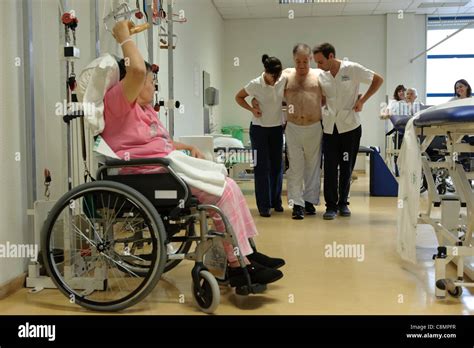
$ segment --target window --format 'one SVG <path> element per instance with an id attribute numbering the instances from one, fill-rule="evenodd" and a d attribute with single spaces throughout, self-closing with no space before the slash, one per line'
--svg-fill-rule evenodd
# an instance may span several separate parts
<path id="1" fill-rule="evenodd" d="M 431 50 L 427 54 L 427 83 L 426 88 L 427 94 L 426 105 L 436 105 L 449 101 L 454 95 L 454 85 L 457 80 L 462 79 L 466 79 L 473 87 L 474 83 L 474 17 L 466 16 L 462 17 L 428 17 L 427 48 L 432 47 L 450 35 L 469 24 L 471 24 L 466 28 Z"/>

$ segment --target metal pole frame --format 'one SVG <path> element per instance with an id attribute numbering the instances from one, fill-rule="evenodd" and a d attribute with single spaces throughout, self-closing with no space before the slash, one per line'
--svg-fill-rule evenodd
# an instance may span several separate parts
<path id="1" fill-rule="evenodd" d="M 23 44 L 24 90 L 24 124 L 26 136 L 25 142 L 26 150 L 25 156 L 26 160 L 27 184 L 27 203 L 28 209 L 33 209 L 34 203 L 37 199 L 37 185 L 36 150 L 36 135 L 35 126 L 36 124 L 34 86 L 34 54 L 32 25 L 32 0 L 23 0 L 22 5 Z"/>
<path id="2" fill-rule="evenodd" d="M 171 139 L 175 138 L 174 137 L 174 67 L 173 28 L 173 0 L 168 0 L 168 63 L 168 86 L 169 94 L 168 99 L 172 105 L 168 105 L 168 110 L 169 122 L 168 129 Z"/>
<path id="3" fill-rule="evenodd" d="M 95 31 L 94 30 L 93 42 L 95 43 L 93 51 L 95 50 L 95 54 L 96 58 L 99 57 L 100 53 L 100 35 L 99 28 L 100 30 L 99 23 L 99 0 L 93 0 L 93 2 L 91 8 L 91 14 L 90 18 L 94 19 Z"/>
<path id="4" fill-rule="evenodd" d="M 151 64 L 155 63 L 154 62 L 154 47 L 153 43 L 154 35 L 153 36 L 154 31 L 153 16 L 152 4 L 153 0 L 146 0 L 146 6 L 143 10 L 146 12 L 148 20 L 148 24 L 150 25 L 150 29 L 147 31 L 148 39 L 148 62 Z"/>

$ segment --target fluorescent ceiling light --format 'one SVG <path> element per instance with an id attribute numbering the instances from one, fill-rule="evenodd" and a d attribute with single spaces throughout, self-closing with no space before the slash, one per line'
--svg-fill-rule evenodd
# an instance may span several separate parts
<path id="1" fill-rule="evenodd" d="M 336 3 L 344 3 L 347 1 L 345 0 L 279 0 L 279 4 L 306 4 L 323 3 L 327 4 Z"/>
<path id="2" fill-rule="evenodd" d="M 443 8 L 450 7 L 461 7 L 466 5 L 470 2 L 468 1 L 464 1 L 460 2 L 454 2 L 434 3 L 422 3 L 417 7 L 420 8 L 434 8 L 445 7 Z"/>

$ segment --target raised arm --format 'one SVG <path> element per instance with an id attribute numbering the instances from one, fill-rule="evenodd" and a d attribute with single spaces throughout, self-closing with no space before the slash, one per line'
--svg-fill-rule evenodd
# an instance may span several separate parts
<path id="1" fill-rule="evenodd" d="M 132 103 L 135 101 L 140 93 L 146 78 L 146 69 L 143 57 L 142 56 L 134 42 L 130 37 L 130 30 L 133 26 L 133 23 L 127 20 L 117 22 L 113 30 L 113 35 L 122 48 L 124 58 L 126 67 L 126 75 L 122 81 L 124 93 L 128 101 Z"/>

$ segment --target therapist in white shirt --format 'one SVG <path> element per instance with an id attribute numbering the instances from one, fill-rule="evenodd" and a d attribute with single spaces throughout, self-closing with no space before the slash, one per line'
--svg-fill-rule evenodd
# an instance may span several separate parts
<path id="1" fill-rule="evenodd" d="M 382 86 L 383 78 L 379 75 L 357 63 L 348 61 L 343 61 L 336 59 L 336 52 L 334 46 L 328 43 L 324 43 L 315 47 L 313 51 L 315 61 L 324 72 L 319 75 L 319 81 L 326 103 L 322 116 L 323 126 L 324 182 L 324 193 L 326 204 L 326 211 L 322 217 L 326 220 L 332 220 L 336 218 L 338 210 L 341 216 L 350 216 L 351 212 L 348 207 L 349 203 L 350 180 L 357 156 L 362 133 L 359 112 L 361 112 L 365 103 Z M 359 98 L 359 83 L 370 84 L 369 88 L 365 94 Z"/>
<path id="2" fill-rule="evenodd" d="M 250 137 L 253 151 L 256 156 L 254 171 L 255 192 L 257 205 L 260 215 L 264 217 L 270 217 L 272 208 L 279 213 L 283 211 L 281 196 L 282 190 L 283 166 L 282 160 L 283 136 L 283 119 L 282 104 L 286 81 L 282 74 L 282 64 L 278 58 L 263 55 L 262 60 L 265 70 L 260 76 L 250 81 L 235 97 L 237 103 L 242 107 L 250 111 L 253 115 L 250 127 Z M 260 108 L 254 108 L 244 99 L 249 96 L 254 97 L 258 102 Z"/>

